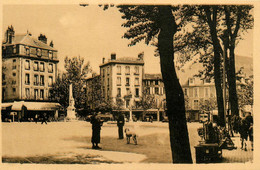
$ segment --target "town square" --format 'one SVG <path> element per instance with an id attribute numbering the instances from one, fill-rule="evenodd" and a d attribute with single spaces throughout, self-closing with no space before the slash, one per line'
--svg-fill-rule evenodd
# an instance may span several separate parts
<path id="1" fill-rule="evenodd" d="M 240 163 L 252 165 L 255 161 L 254 157 L 255 149 L 254 127 L 255 112 L 254 97 L 253 42 L 254 20 L 254 5 L 136 5 L 76 3 L 78 4 L 55 4 L 43 5 L 37 4 L 3 5 L 2 50 L 2 92 L 1 114 L 2 128 L 2 163 L 7 164 L 150 164 L 226 164 Z"/>

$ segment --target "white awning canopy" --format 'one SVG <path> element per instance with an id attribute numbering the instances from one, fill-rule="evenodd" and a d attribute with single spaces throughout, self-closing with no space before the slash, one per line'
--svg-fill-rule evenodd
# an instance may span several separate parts
<path id="1" fill-rule="evenodd" d="M 29 110 L 43 110 L 47 111 L 56 110 L 60 107 L 62 106 L 58 103 L 44 102 L 25 102 L 24 104 L 28 111 Z"/>
<path id="2" fill-rule="evenodd" d="M 18 102 L 6 103 L 2 103 L 1 106 L 2 110 L 6 110 L 7 107 L 11 107 L 11 110 L 14 111 L 21 111 L 23 106 L 26 107 L 27 110 L 39 111 L 43 110 L 44 111 L 51 111 L 59 109 L 62 106 L 58 103 L 46 102 L 28 102 L 20 101 Z"/>

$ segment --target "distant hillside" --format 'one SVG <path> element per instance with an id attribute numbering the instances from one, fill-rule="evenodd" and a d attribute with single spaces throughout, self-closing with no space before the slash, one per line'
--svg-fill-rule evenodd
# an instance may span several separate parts
<path id="1" fill-rule="evenodd" d="M 194 64 L 190 64 L 185 66 L 181 69 L 177 71 L 177 74 L 181 84 L 184 84 L 186 81 L 187 83 L 188 78 L 190 78 L 197 74 L 198 74 L 199 70 L 202 70 L 203 68 L 201 63 L 196 63 Z M 253 59 L 252 57 L 248 57 L 236 55 L 235 63 L 236 65 L 236 72 L 242 67 L 244 67 L 244 70 L 243 70 L 247 77 L 251 75 L 253 75 Z"/>

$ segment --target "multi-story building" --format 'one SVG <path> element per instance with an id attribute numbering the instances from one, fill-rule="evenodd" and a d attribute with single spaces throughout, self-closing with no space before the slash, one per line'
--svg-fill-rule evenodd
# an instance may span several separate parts
<path id="1" fill-rule="evenodd" d="M 7 28 L 2 46 L 2 109 L 7 110 L 18 113 L 17 117 L 20 119 L 25 118 L 25 119 L 33 117 L 36 112 L 43 111 L 49 113 L 54 113 L 58 108 L 59 104 L 51 102 L 48 100 L 49 91 L 57 76 L 57 64 L 59 61 L 57 57 L 57 50 L 53 46 L 52 40 L 48 46 L 46 36 L 41 34 L 36 40 L 30 33 L 22 34 L 23 35 L 16 34 L 12 26 Z"/>
<path id="2" fill-rule="evenodd" d="M 127 110 L 135 105 L 135 102 L 139 101 L 142 94 L 142 82 L 144 71 L 144 63 L 142 55 L 139 55 L 138 58 L 124 57 L 116 59 L 116 54 L 113 53 L 107 63 L 103 57 L 103 62 L 100 66 L 101 86 L 102 95 L 104 96 L 105 100 L 110 101 L 115 103 L 116 99 L 120 98 L 124 101 L 123 108 Z"/>

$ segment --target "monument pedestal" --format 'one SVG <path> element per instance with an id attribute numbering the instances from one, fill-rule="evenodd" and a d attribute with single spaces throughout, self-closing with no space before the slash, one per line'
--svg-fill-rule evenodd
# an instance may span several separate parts
<path id="1" fill-rule="evenodd" d="M 71 121 L 75 120 L 73 121 L 77 120 L 76 116 L 75 107 L 69 106 L 67 109 L 67 117 L 66 115 L 67 120 Z"/>

